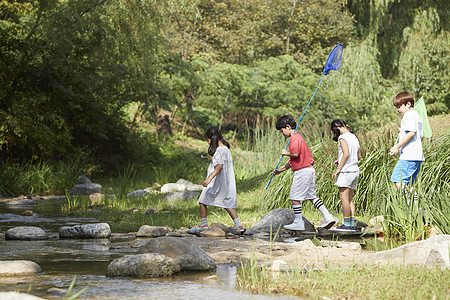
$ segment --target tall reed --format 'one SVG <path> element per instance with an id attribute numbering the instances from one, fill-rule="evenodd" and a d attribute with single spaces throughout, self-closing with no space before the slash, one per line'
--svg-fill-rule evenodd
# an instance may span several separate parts
<path id="1" fill-rule="evenodd" d="M 407 205 L 405 200 L 397 197 L 393 189 L 394 185 L 390 180 L 391 173 L 398 159 L 388 156 L 389 150 L 395 142 L 396 132 L 392 130 L 387 130 L 383 132 L 357 133 L 361 146 L 362 158 L 359 163 L 360 173 L 358 187 L 354 195 L 357 216 L 370 216 L 387 213 L 390 223 L 403 228 L 400 235 L 404 238 L 410 240 L 422 236 L 427 224 L 420 222 L 419 215 L 413 207 Z M 425 208 L 430 216 L 432 224 L 438 227 L 442 233 L 449 233 L 448 217 L 450 214 L 448 196 L 450 192 L 449 186 L 450 172 L 450 136 L 446 135 L 438 139 L 424 142 L 424 148 L 425 162 L 423 163 L 415 184 L 415 189 L 419 194 L 420 200 L 420 211 Z M 300 132 L 305 136 L 310 135 L 306 141 L 309 145 L 315 160 L 317 194 L 329 209 L 335 213 L 341 213 L 341 205 L 337 189 L 331 176 L 334 170 L 333 162 L 337 159 L 337 143 L 333 142 L 324 134 L 320 135 L 320 130 L 316 130 L 316 135 L 313 130 L 304 133 Z M 282 207 L 290 208 L 289 192 L 292 179 L 291 172 L 286 172 L 275 178 L 263 196 L 264 209 L 270 209 Z M 309 140 L 316 142 L 311 144 Z M 413 231 L 408 233 L 408 229 Z"/>
<path id="2" fill-rule="evenodd" d="M 275 168 L 277 162 L 280 157 L 281 151 L 286 145 L 287 141 L 282 136 L 276 129 L 273 124 L 266 127 L 260 127 L 259 125 L 253 130 L 252 151 L 238 151 L 232 150 L 234 161 L 234 166 L 236 178 L 238 180 L 247 180 L 263 174 L 269 174 L 270 170 Z"/>
<path id="3" fill-rule="evenodd" d="M 125 199 L 127 198 L 127 194 L 131 191 L 131 187 L 133 187 L 135 183 L 136 170 L 134 168 L 131 164 L 129 165 L 122 170 L 124 171 L 119 172 L 119 176 L 115 179 L 113 185 L 112 183 L 114 193 L 118 199 Z"/>
<path id="4" fill-rule="evenodd" d="M 61 161 L 53 162 L 47 162 L 39 161 L 32 163 L 19 164 L 8 161 L 4 161 L 0 163 L 0 195 L 5 196 L 16 196 L 22 194 L 46 194 L 50 193 L 59 194 L 63 194 L 75 184 L 80 174 L 81 176 L 81 171 L 76 164 Z"/>

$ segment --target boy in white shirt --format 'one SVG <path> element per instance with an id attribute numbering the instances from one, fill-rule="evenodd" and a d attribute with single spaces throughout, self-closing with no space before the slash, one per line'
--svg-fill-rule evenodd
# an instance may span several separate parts
<path id="1" fill-rule="evenodd" d="M 400 151 L 400 157 L 394 169 L 390 180 L 395 183 L 398 190 L 404 185 L 409 183 L 412 186 L 419 172 L 421 165 L 424 159 L 422 144 L 423 134 L 423 124 L 418 112 L 414 108 L 414 99 L 410 92 L 402 92 L 397 94 L 393 100 L 393 104 L 397 109 L 399 113 L 403 115 L 399 136 L 399 142 L 391 148 L 390 155 L 394 156 Z"/>

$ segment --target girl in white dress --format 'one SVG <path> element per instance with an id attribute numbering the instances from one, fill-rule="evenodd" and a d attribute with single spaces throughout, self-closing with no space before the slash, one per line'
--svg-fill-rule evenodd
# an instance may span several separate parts
<path id="1" fill-rule="evenodd" d="M 213 157 L 208 168 L 208 174 L 207 178 L 203 183 L 204 188 L 199 198 L 201 223 L 200 228 L 204 229 L 208 229 L 207 216 L 207 206 L 215 206 L 224 208 L 233 220 L 235 225 L 242 233 L 245 231 L 235 209 L 237 206 L 237 198 L 235 177 L 233 165 L 233 160 L 229 149 L 230 145 L 222 135 L 220 130 L 216 126 L 212 126 L 206 131 L 204 136 L 209 143 L 208 154 Z"/>
<path id="2" fill-rule="evenodd" d="M 332 174 L 332 178 L 336 178 L 335 185 L 339 187 L 339 193 L 343 209 L 344 223 L 336 228 L 334 230 L 343 231 L 355 231 L 355 206 L 353 200 L 353 194 L 356 189 L 359 177 L 359 173 L 358 160 L 361 158 L 359 142 L 357 138 L 353 133 L 352 129 L 341 119 L 336 119 L 331 122 L 331 129 L 333 133 L 333 140 L 338 142 L 338 159 L 333 163 L 337 168 L 335 172 Z"/>

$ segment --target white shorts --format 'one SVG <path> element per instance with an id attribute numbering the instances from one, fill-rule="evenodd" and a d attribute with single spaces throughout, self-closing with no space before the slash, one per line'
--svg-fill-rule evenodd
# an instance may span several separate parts
<path id="1" fill-rule="evenodd" d="M 339 187 L 344 187 L 356 190 L 359 177 L 359 171 L 355 171 L 357 172 L 343 172 L 339 173 L 335 183 L 334 185 L 338 186 Z"/>
<path id="2" fill-rule="evenodd" d="M 304 168 L 294 171 L 294 177 L 292 183 L 290 194 L 290 200 L 295 200 L 299 201 L 310 200 L 317 198 L 316 193 L 316 189 L 315 182 L 316 174 L 315 170 L 313 166 L 308 167 Z"/>

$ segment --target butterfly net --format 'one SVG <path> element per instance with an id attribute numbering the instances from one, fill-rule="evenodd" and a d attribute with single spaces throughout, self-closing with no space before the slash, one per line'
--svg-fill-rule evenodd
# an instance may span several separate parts
<path id="1" fill-rule="evenodd" d="M 341 44 L 337 44 L 332 50 L 329 55 L 326 62 L 323 72 L 324 75 L 328 75 L 328 74 L 330 70 L 334 70 L 336 71 L 340 68 L 342 60 L 343 45 Z"/>

